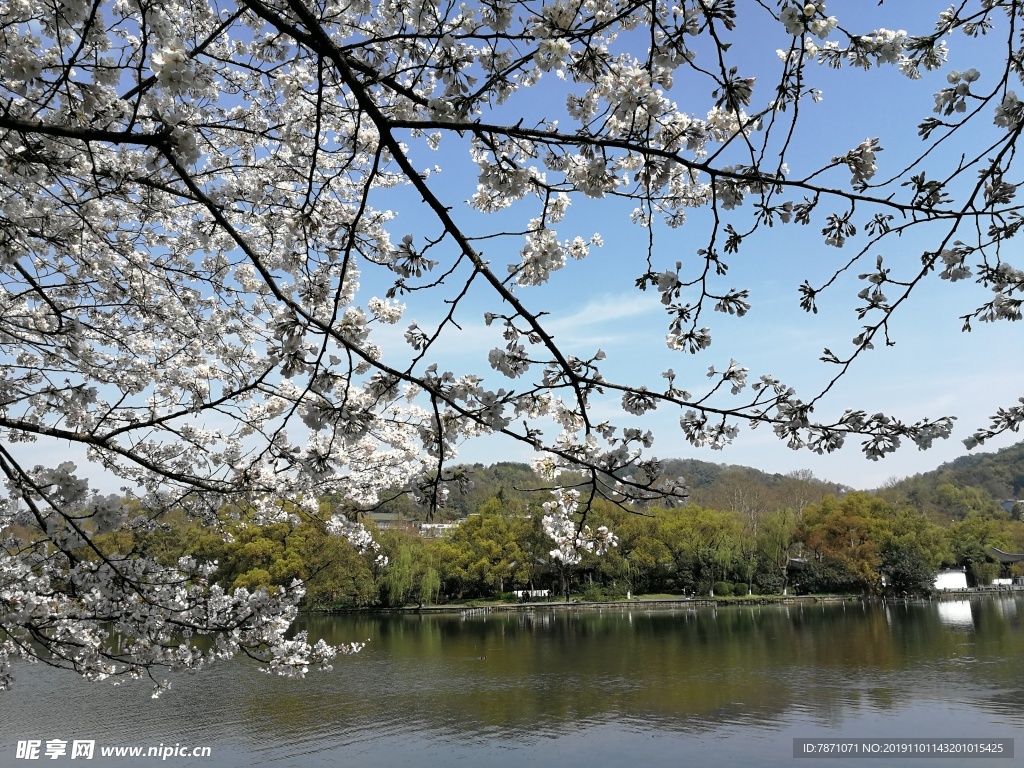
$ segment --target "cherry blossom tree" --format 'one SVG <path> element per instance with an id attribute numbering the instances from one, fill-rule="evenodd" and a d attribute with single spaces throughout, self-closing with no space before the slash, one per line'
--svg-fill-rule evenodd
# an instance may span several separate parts
<path id="1" fill-rule="evenodd" d="M 297 675 L 345 650 L 286 635 L 303 589 L 226 592 L 210 582 L 213 565 L 187 558 L 171 566 L 141 552 L 112 552 L 95 541 L 105 532 L 159 527 L 163 513 L 177 509 L 217 530 L 231 517 L 255 524 L 304 516 L 372 551 L 354 512 L 377 503 L 380 490 L 410 482 L 425 505 L 442 502 L 457 446 L 470 437 L 499 433 L 537 451 L 547 465 L 583 471 L 586 498 L 670 500 L 686 494 L 681 481 L 662 479 L 647 430 L 594 419 L 597 402 L 634 416 L 676 408 L 683 437 L 695 446 L 724 447 L 742 425 L 767 427 L 791 447 L 831 453 L 853 438 L 870 458 L 948 436 L 953 422 L 947 415 L 911 423 L 857 409 L 818 419 L 828 391 L 876 344 L 889 341 L 890 321 L 926 280 L 977 283 L 991 293 L 963 324 L 1020 319 L 1024 277 L 1004 245 L 1019 229 L 1017 142 L 1024 124 L 1024 106 L 1015 93 L 1024 57 L 1019 41 L 1024 9 L 1017 0 L 976 0 L 936 9 L 933 25 L 923 30 L 859 29 L 818 2 L 764 1 L 742 6 L 768 38 L 783 40 L 755 76 L 732 39 L 739 12 L 733 0 L 473 0 L 468 2 L 291 0 L 0 0 L 0 468 L 8 491 L 0 509 L 0 689 L 10 682 L 10 658 L 38 658 L 97 679 L 194 667 L 241 652 L 264 659 L 271 669 Z M 698 380 L 687 361 L 713 344 L 710 315 L 745 316 L 753 300 L 748 288 L 727 287 L 727 261 L 758 233 L 773 226 L 820 230 L 822 246 L 851 252 L 831 279 L 800 286 L 802 308 L 815 313 L 842 275 L 860 270 L 860 330 L 849 349 L 821 353 L 836 375 L 821 392 L 802 393 L 737 361 Z M 611 381 L 602 376 L 602 350 L 575 356 L 560 346 L 529 290 L 603 242 L 600 234 L 559 234 L 571 206 L 626 206 L 647 244 L 642 267 L 622 279 L 658 296 L 665 310 L 666 357 L 678 360 L 657 382 Z M 909 79 L 944 72 L 933 111 L 910 129 L 920 148 L 880 178 L 884 136 L 809 158 L 795 140 L 830 69 L 897 71 Z M 446 371 L 434 351 L 459 328 L 475 295 L 487 296 L 497 344 L 474 371 Z M 444 179 L 423 158 L 469 158 L 478 176 L 468 204 L 451 199 Z M 948 50 L 982 35 L 1003 50 L 995 71 L 947 67 Z M 694 210 L 709 213 L 698 247 L 682 260 L 658 244 Z M 435 325 L 407 324 L 397 347 L 377 344 L 421 295 L 446 308 Z M 89 471 L 59 457 L 70 443 L 123 485 L 119 494 L 99 493 Z M 933 242 L 916 260 L 891 260 L 901 237 L 922 227 Z M 1003 407 L 974 443 L 1021 425 L 1024 406 Z M 411 225 L 389 205 L 403 189 L 430 214 Z M 935 159 L 953 144 L 966 150 L 945 167 Z"/>

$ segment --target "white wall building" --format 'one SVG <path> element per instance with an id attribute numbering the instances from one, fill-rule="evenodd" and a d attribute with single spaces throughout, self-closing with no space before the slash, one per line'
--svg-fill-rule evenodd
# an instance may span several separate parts
<path id="1" fill-rule="evenodd" d="M 965 570 L 960 569 L 958 570 L 947 570 L 941 571 L 935 576 L 934 589 L 941 591 L 964 589 L 968 587 Z"/>

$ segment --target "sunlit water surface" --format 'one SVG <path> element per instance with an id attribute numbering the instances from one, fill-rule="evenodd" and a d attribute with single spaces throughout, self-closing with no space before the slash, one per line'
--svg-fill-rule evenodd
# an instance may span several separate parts
<path id="1" fill-rule="evenodd" d="M 301 681 L 269 677 L 242 660 L 214 666 L 197 676 L 173 676 L 171 690 L 155 701 L 145 683 L 91 684 L 41 666 L 18 666 L 14 690 L 0 696 L 0 766 L 32 765 L 15 754 L 18 740 L 79 739 L 96 742 L 93 760 L 40 757 L 46 765 L 294 766 L 427 766 L 675 766 L 725 764 L 732 766 L 908 766 L 907 759 L 793 759 L 793 738 L 964 737 L 1011 738 L 1024 731 L 1024 595 L 1006 598 L 904 605 L 825 604 L 660 611 L 617 607 L 596 611 L 550 610 L 471 617 L 436 615 L 315 617 L 303 622 L 311 636 L 334 642 L 370 639 L 365 650 Z M 210 746 L 208 758 L 102 758 L 100 746 Z M 939 761 L 910 759 L 909 764 L 1016 766 L 1024 755 L 1023 735 L 1015 759 L 946 758 Z"/>

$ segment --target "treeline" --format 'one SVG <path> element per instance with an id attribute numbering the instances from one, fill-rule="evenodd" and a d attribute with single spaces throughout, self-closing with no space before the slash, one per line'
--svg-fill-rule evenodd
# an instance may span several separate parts
<path id="1" fill-rule="evenodd" d="M 928 591 L 936 571 L 944 567 L 964 567 L 972 584 L 986 584 L 999 575 L 1000 565 L 987 555 L 989 547 L 1024 552 L 1024 529 L 1020 506 L 1005 508 L 999 502 L 1024 496 L 1024 448 L 1024 443 L 996 453 L 966 456 L 931 472 L 894 482 L 873 493 L 854 492 L 804 472 L 775 476 L 750 468 L 690 460 L 669 460 L 663 465 L 666 476 L 684 475 L 691 488 L 690 505 L 676 509 L 647 508 L 633 514 L 605 501 L 596 501 L 586 515 L 589 526 L 606 525 L 619 536 L 619 546 L 600 558 L 589 555 L 569 570 L 550 557 L 554 544 L 541 530 L 542 504 L 551 497 L 543 482 L 526 464 L 509 462 L 459 467 L 445 508 L 434 511 L 433 521 L 462 520 L 460 525 L 439 538 L 426 539 L 408 530 L 374 530 L 389 565 L 355 551 L 345 540 L 329 536 L 318 518 L 264 526 L 243 526 L 226 515 L 221 525 L 231 533 L 230 540 L 182 516 L 168 515 L 157 530 L 126 529 L 97 538 L 102 547 L 122 553 L 145 552 L 171 564 L 184 555 L 219 563 L 215 578 L 224 588 L 281 586 L 298 579 L 307 584 L 306 607 L 388 606 L 507 596 L 515 589 L 569 590 L 583 599 L 615 598 L 629 594 L 776 594 L 782 592 L 911 593 Z M 421 521 L 429 517 L 400 488 L 384 495 L 378 510 L 400 520 Z M 564 485 L 579 480 L 570 474 L 559 479 Z M 1024 575 L 1020 563 L 1013 574 Z"/>
<path id="2" fill-rule="evenodd" d="M 393 602 L 416 599 L 416 574 L 432 568 L 438 574 L 441 594 L 450 597 L 494 597 L 514 586 L 561 590 L 565 581 L 586 599 L 657 593 L 723 594 L 776 594 L 784 591 L 865 593 L 917 593 L 930 591 L 936 571 L 945 566 L 965 567 L 973 583 L 986 584 L 999 575 L 1000 566 L 987 555 L 989 546 L 1015 551 L 1024 550 L 1024 524 L 1003 514 L 973 514 L 943 526 L 911 508 L 877 495 L 851 492 L 841 497 L 830 496 L 799 511 L 790 508 L 750 511 L 712 509 L 691 504 L 678 510 L 650 509 L 638 516 L 607 502 L 596 502 L 588 514 L 588 525 L 608 525 L 619 537 L 619 546 L 600 558 L 588 555 L 567 574 L 546 556 L 551 545 L 540 532 L 538 514 L 525 517 L 494 499 L 446 537 L 432 541 L 392 533 L 392 542 L 406 553 L 408 592 L 388 595 Z"/>
<path id="3" fill-rule="evenodd" d="M 607 525 L 619 536 L 619 545 L 604 556 L 585 555 L 580 563 L 567 569 L 549 555 L 554 543 L 542 532 L 540 503 L 494 497 L 486 500 L 458 526 L 439 538 L 425 538 L 406 530 L 382 530 L 375 533 L 389 564 L 381 567 L 372 555 L 360 555 L 345 541 L 328 535 L 318 520 L 247 527 L 225 520 L 232 534 L 230 542 L 183 517 L 169 516 L 158 531 L 124 531 L 98 538 L 102 546 L 122 552 L 145 551 L 170 563 L 185 555 L 219 562 L 214 578 L 226 588 L 274 587 L 300 579 L 307 584 L 306 607 L 316 609 L 349 606 L 389 606 L 442 603 L 458 599 L 508 597 L 513 589 L 545 589 L 590 600 L 659 593 L 686 594 L 871 593 L 887 589 L 898 594 L 928 592 L 936 571 L 944 566 L 965 567 L 974 583 L 987 584 L 999 574 L 999 565 L 986 555 L 990 545 L 1008 551 L 1024 551 L 1024 525 L 997 508 L 941 523 L 892 497 L 858 492 L 823 498 L 800 509 L 714 509 L 692 504 L 672 510 L 653 508 L 636 515 L 606 501 L 596 501 L 586 514 L 589 526 Z"/>

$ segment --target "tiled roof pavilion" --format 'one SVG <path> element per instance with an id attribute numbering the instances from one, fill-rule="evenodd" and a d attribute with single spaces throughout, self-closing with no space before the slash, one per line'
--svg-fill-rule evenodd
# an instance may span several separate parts
<path id="1" fill-rule="evenodd" d="M 1008 553 L 994 547 L 989 546 L 988 549 L 988 554 L 995 559 L 1005 565 L 1009 565 L 1017 562 L 1024 561 L 1024 553 Z"/>

